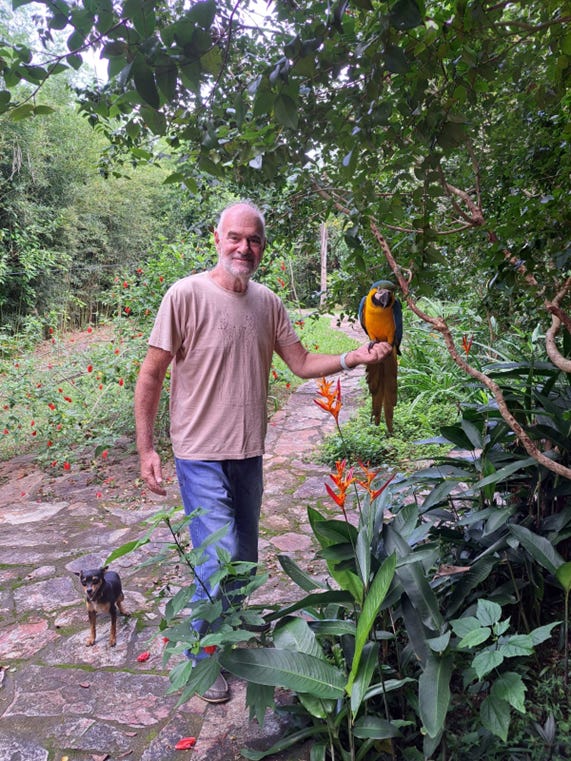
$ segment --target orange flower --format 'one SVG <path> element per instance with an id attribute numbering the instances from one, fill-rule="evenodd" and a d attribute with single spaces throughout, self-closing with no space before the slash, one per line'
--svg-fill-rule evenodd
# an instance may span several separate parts
<path id="1" fill-rule="evenodd" d="M 473 336 L 472 336 L 468 339 L 466 334 L 464 334 L 462 338 L 462 346 L 466 356 L 468 356 L 473 342 Z"/>
<path id="2" fill-rule="evenodd" d="M 322 377 L 317 383 L 319 393 L 324 399 L 313 399 L 316 404 L 334 417 L 335 421 L 338 422 L 339 415 L 342 408 L 341 389 L 339 378 L 334 388 L 334 381 L 329 381 Z"/>
<path id="3" fill-rule="evenodd" d="M 342 510 L 345 517 L 346 517 L 345 505 L 348 488 L 355 482 L 354 471 L 352 467 L 346 472 L 347 460 L 336 461 L 336 472 L 330 475 L 330 477 L 339 491 L 335 492 L 328 484 L 325 485 L 328 494 L 333 500 Z"/>

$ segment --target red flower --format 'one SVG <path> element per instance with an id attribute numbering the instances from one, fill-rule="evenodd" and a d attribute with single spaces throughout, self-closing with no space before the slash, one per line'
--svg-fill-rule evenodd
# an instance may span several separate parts
<path id="1" fill-rule="evenodd" d="M 96 491 L 96 497 L 97 499 L 101 499 L 102 497 L 102 492 L 98 491 L 97 493 Z"/>
<path id="2" fill-rule="evenodd" d="M 65 463 L 64 461 L 63 468 L 64 470 L 68 471 L 72 468 L 71 467 L 70 463 L 66 461 Z"/>
<path id="3" fill-rule="evenodd" d="M 64 400 L 69 403 L 72 403 L 72 398 L 68 396 L 63 396 Z"/>
<path id="4" fill-rule="evenodd" d="M 87 372 L 90 373 L 93 371 L 93 367 L 91 364 L 87 366 Z"/>
<path id="5" fill-rule="evenodd" d="M 92 328 L 90 325 L 87 329 L 88 334 L 89 333 L 92 333 Z"/>
<path id="6" fill-rule="evenodd" d="M 317 383 L 319 393 L 324 399 L 314 399 L 314 402 L 323 409 L 331 414 L 337 423 L 342 406 L 340 381 L 338 378 L 335 390 L 333 390 L 333 381 L 329 381 L 322 377 Z"/>
<path id="7" fill-rule="evenodd" d="M 164 281 L 164 277 L 162 276 L 159 277 L 159 282 L 163 283 L 162 282 Z"/>
<path id="8" fill-rule="evenodd" d="M 50 402 L 48 405 L 49 409 L 53 411 L 54 410 L 56 409 L 56 405 L 55 404 Z"/>
<path id="9" fill-rule="evenodd" d="M 147 661 L 150 657 L 150 652 L 148 651 L 144 651 L 137 656 L 137 661 L 139 662 L 143 662 Z"/>
<path id="10" fill-rule="evenodd" d="M 127 305 L 124 309 L 124 312 L 128 315 L 130 314 L 131 310 L 132 309 L 128 306 Z"/>
<path id="11" fill-rule="evenodd" d="M 47 447 L 51 447 L 53 444 L 54 443 L 50 440 L 48 440 L 47 443 Z"/>
<path id="12" fill-rule="evenodd" d="M 4 435 L 8 435 L 9 434 L 9 430 L 6 428 L 4 428 L 3 433 Z"/>
<path id="13" fill-rule="evenodd" d="M 464 334 L 462 338 L 462 346 L 466 356 L 468 356 L 473 342 L 473 336 L 472 336 L 468 339 L 466 334 Z"/>
<path id="14" fill-rule="evenodd" d="M 216 650 L 217 649 L 215 645 L 212 645 L 208 646 L 204 646 L 203 649 L 208 655 L 212 655 Z"/>
<path id="15" fill-rule="evenodd" d="M 120 387 L 124 385 L 124 381 L 123 378 L 120 378 L 118 382 Z"/>
<path id="16" fill-rule="evenodd" d="M 195 746 L 196 742 L 196 737 L 187 737 L 183 738 L 176 743 L 175 748 L 177 750 L 186 750 L 191 749 Z"/>
<path id="17" fill-rule="evenodd" d="M 338 490 L 336 493 L 327 483 L 326 488 L 329 495 L 342 510 L 346 517 L 345 508 L 345 503 L 348 489 L 355 481 L 353 474 L 354 469 L 351 467 L 346 473 L 347 460 L 336 461 L 336 473 L 329 475 Z"/>
<path id="18" fill-rule="evenodd" d="M 108 450 L 103 450 L 101 454 L 101 456 L 104 460 L 105 459 L 108 457 Z"/>
<path id="19" fill-rule="evenodd" d="M 124 281 L 123 284 L 123 288 L 128 288 L 129 286 L 128 282 L 126 281 Z"/>

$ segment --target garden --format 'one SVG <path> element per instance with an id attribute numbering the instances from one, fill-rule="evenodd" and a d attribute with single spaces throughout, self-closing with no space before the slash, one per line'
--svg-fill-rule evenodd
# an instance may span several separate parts
<path id="1" fill-rule="evenodd" d="M 258 606 L 266 577 L 243 564 L 223 562 L 219 582 L 241 581 L 250 603 L 209 599 L 191 615 L 223 625 L 197 642 L 181 619 L 193 589 L 193 568 L 202 550 L 188 547 L 186 525 L 173 511 L 158 514 L 139 541 L 112 550 L 110 562 L 150 542 L 157 525 L 167 526 L 173 539 L 156 563 L 177 563 L 188 571 L 188 584 L 168 601 L 161 627 L 172 687 L 182 701 L 209 688 L 222 668 L 246 681 L 249 715 L 261 722 L 279 687 L 293 692 L 289 735 L 268 751 L 244 751 L 245 758 L 260 759 L 309 740 L 311 761 L 418 761 L 565 759 L 571 754 L 569 715 L 569 623 L 571 508 L 570 128 L 571 6 L 552 0 L 500 3 L 477 0 L 409 0 L 256 4 L 155 2 L 29 3 L 18 0 L 0 11 L 0 457 L 31 451 L 48 474 L 102 468 L 114 446 L 133 447 L 132 392 L 159 301 L 174 280 L 214 265 L 211 231 L 217 212 L 231 199 L 251 197 L 267 215 L 268 249 L 256 278 L 283 298 L 303 344 L 312 351 L 340 353 L 355 345 L 330 323 L 359 325 L 359 302 L 378 278 L 391 281 L 403 310 L 404 334 L 398 364 L 398 396 L 393 433 L 371 421 L 371 399 L 364 383 L 360 410 L 342 423 L 344 376 L 321 380 L 314 401 L 336 428 L 313 455 L 332 470 L 322 502 L 307 509 L 321 574 L 313 574 L 283 554 L 278 562 L 299 593 L 285 605 Z M 300 382 L 276 356 L 269 379 L 269 418 Z M 168 377 L 157 421 L 158 446 L 168 453 Z M 175 656 L 200 646 L 212 653 L 193 670 Z M 106 78 L 90 74 L 88 52 L 106 64 Z M 249 629 L 267 624 L 270 633 L 253 634 Z"/>

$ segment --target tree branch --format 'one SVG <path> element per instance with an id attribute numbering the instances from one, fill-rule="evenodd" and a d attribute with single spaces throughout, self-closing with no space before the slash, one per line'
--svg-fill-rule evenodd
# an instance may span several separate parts
<path id="1" fill-rule="evenodd" d="M 375 221 L 371 219 L 370 223 L 371 229 L 388 263 L 398 282 L 404 297 L 409 307 L 420 319 L 432 325 L 435 330 L 441 334 L 450 355 L 453 360 L 463 371 L 483 384 L 491 393 L 497 402 L 500 413 L 514 433 L 528 454 L 532 457 L 541 465 L 563 477 L 571 479 L 571 469 L 551 459 L 541 452 L 509 409 L 500 386 L 490 378 L 472 366 L 460 356 L 456 347 L 450 330 L 445 320 L 440 317 L 432 317 L 421 310 L 411 296 L 408 282 L 403 276 L 402 271 L 396 261 L 386 240 L 376 225 Z"/>

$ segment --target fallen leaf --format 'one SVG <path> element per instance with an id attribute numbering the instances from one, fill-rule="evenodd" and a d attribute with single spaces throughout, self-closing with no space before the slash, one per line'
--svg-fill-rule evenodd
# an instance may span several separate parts
<path id="1" fill-rule="evenodd" d="M 192 749 L 196 743 L 196 737 L 187 737 L 183 738 L 176 743 L 175 748 L 177 750 L 183 750 Z"/>
<path id="2" fill-rule="evenodd" d="M 79 682 L 79 686 L 85 689 L 89 688 L 90 687 L 90 683 L 84 682 L 80 683 Z"/>
<path id="3" fill-rule="evenodd" d="M 145 651 L 143 652 L 137 656 L 137 661 L 140 662 L 144 662 L 148 660 L 150 656 L 150 652 L 149 651 Z"/>
<path id="4" fill-rule="evenodd" d="M 457 566 L 445 564 L 441 566 L 435 574 L 434 579 L 461 573 L 465 573 L 471 570 L 471 567 L 467 566 Z"/>

